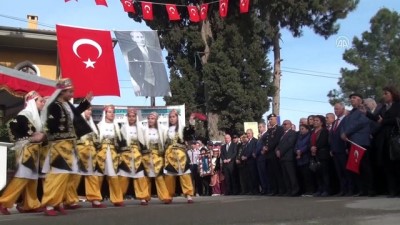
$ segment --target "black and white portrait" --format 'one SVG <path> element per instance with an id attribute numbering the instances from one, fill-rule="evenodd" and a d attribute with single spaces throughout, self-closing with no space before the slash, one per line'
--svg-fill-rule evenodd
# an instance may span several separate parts
<path id="1" fill-rule="evenodd" d="M 147 96 L 151 97 L 164 96 L 170 96 L 170 90 L 168 78 L 162 55 L 158 37 L 156 31 L 115 31 L 115 35 L 117 39 L 131 76 L 131 80 L 135 91 L 136 96 Z"/>

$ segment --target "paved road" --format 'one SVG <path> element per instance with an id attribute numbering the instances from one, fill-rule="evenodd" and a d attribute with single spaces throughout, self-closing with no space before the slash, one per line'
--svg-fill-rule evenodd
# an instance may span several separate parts
<path id="1" fill-rule="evenodd" d="M 132 200 L 126 201 L 126 206 L 122 208 L 116 208 L 107 203 L 110 207 L 103 209 L 92 209 L 89 203 L 82 203 L 82 209 L 68 211 L 68 215 L 62 215 L 55 217 L 46 217 L 42 213 L 32 214 L 20 214 L 12 209 L 13 214 L 8 216 L 0 215 L 0 224 L 13 225 L 17 224 L 28 225 L 48 224 L 53 225 L 122 225 L 126 224 L 133 225 L 148 225 L 152 224 L 159 225 L 205 225 L 209 224 L 222 225 L 227 224 L 234 225 L 244 224 L 259 225 L 263 224 L 294 225 L 313 224 L 336 225 L 347 224 L 358 225 L 373 224 L 396 225 L 400 224 L 400 198 L 389 199 L 384 197 L 366 198 L 349 197 L 345 198 L 323 198 L 301 197 L 294 198 L 284 197 L 233 196 L 222 196 L 218 197 L 201 197 L 195 198 L 195 204 L 187 204 L 184 198 L 177 197 L 171 205 L 163 205 L 157 199 L 153 199 L 148 206 L 140 206 L 138 201 Z"/>

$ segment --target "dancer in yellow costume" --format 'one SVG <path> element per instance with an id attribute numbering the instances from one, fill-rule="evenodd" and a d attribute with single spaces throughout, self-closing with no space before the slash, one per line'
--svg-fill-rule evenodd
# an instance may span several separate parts
<path id="1" fill-rule="evenodd" d="M 78 155 L 76 151 L 76 140 L 92 131 L 90 127 L 84 120 L 80 114 L 90 106 L 90 102 L 92 98 L 92 93 L 89 93 L 80 104 L 77 108 L 70 102 L 74 93 L 74 88 L 70 79 L 66 78 L 58 81 L 56 85 L 57 89 L 47 101 L 43 110 L 42 116 L 42 120 L 49 143 L 49 151 L 43 166 L 42 172 L 46 173 L 42 203 L 45 208 L 45 215 L 52 216 L 58 215 L 57 210 L 62 214 L 67 214 L 64 210 L 63 202 L 73 202 L 76 195 L 76 191 L 71 184 L 75 184 L 80 177 L 78 163 Z"/>
<path id="2" fill-rule="evenodd" d="M 144 168 L 142 162 L 142 156 L 141 151 L 144 142 L 143 135 L 144 134 L 140 131 L 144 128 L 137 123 L 137 114 L 136 109 L 129 107 L 127 110 L 127 120 L 125 124 L 121 127 L 121 132 L 123 140 L 126 141 L 127 148 L 121 149 L 120 157 L 120 161 L 118 174 L 121 187 L 123 194 L 125 195 L 127 191 L 130 179 L 133 179 L 133 185 L 135 193 L 136 199 L 139 199 L 141 205 L 147 205 L 151 197 L 149 191 L 147 180 L 144 174 Z"/>
<path id="3" fill-rule="evenodd" d="M 31 91 L 26 95 L 25 100 L 26 106 L 9 124 L 9 128 L 10 138 L 16 143 L 12 150 L 15 150 L 17 169 L 14 177 L 8 185 L 0 198 L 0 212 L 5 215 L 10 215 L 8 208 L 12 208 L 15 202 L 16 202 L 22 193 L 23 197 L 23 202 L 22 206 L 17 206 L 18 211 L 23 212 L 37 212 L 41 211 L 41 204 L 37 196 L 37 183 L 39 175 L 38 171 L 39 163 L 39 154 L 41 143 L 45 137 L 44 133 L 42 133 L 42 123 L 38 112 L 44 107 L 44 100 L 37 92 Z"/>
<path id="4" fill-rule="evenodd" d="M 148 181 L 149 187 L 149 193 L 151 189 L 151 183 L 150 179 L 154 177 L 156 186 L 158 198 L 166 204 L 170 204 L 172 200 L 167 188 L 165 182 L 163 174 L 164 162 L 164 139 L 165 135 L 164 134 L 165 130 L 158 124 L 158 115 L 156 112 L 152 112 L 147 116 L 148 122 L 147 126 L 144 129 L 144 137 L 145 145 L 142 151 L 142 159 L 145 170 L 146 177 Z"/>
<path id="5" fill-rule="evenodd" d="M 92 132 L 81 137 L 77 142 L 77 148 L 81 165 L 81 173 L 84 177 L 86 199 L 91 202 L 93 208 L 104 208 L 107 206 L 99 202 L 103 199 L 101 193 L 101 186 L 99 182 L 99 177 L 104 176 L 99 171 L 95 171 L 96 161 L 95 161 L 97 153 L 96 148 L 98 144 L 98 136 L 99 134 L 96 126 L 94 123 L 92 116 L 92 107 L 84 111 L 82 115 L 87 123 L 88 123 L 92 130 Z"/>
<path id="6" fill-rule="evenodd" d="M 186 146 L 183 139 L 183 128 L 179 123 L 179 118 L 178 113 L 174 108 L 169 114 L 169 128 L 166 134 L 165 151 L 165 166 L 164 170 L 165 176 L 165 181 L 167 185 L 168 190 L 171 196 L 175 194 L 176 175 L 180 180 L 181 188 L 183 193 L 187 198 L 187 203 L 193 203 L 192 197 L 194 192 L 190 172 L 190 168 L 189 159 L 187 155 Z"/>
<path id="7" fill-rule="evenodd" d="M 124 206 L 123 199 L 123 195 L 119 181 L 117 173 L 119 161 L 118 157 L 118 153 L 123 146 L 123 141 L 122 143 L 120 129 L 118 124 L 115 120 L 115 107 L 112 105 L 106 105 L 103 112 L 102 120 L 98 123 L 99 133 L 99 137 L 101 145 L 96 156 L 96 171 L 97 171 L 107 176 L 107 179 L 109 187 L 110 197 L 110 201 L 117 207 Z M 99 184 L 102 184 L 103 180 L 103 177 L 99 177 Z"/>

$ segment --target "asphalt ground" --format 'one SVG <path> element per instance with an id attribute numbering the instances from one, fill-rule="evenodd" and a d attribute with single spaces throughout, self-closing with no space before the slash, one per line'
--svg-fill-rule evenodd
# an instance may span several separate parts
<path id="1" fill-rule="evenodd" d="M 66 215 L 60 215 L 53 217 L 46 216 L 42 213 L 19 214 L 14 208 L 10 210 L 13 215 L 0 215 L 0 225 L 41 225 L 45 224 L 56 225 L 133 225 L 148 225 L 152 224 L 159 225 L 205 225 L 210 224 L 221 225 L 228 224 L 232 225 L 247 224 L 256 225 L 267 224 L 290 225 L 316 224 L 333 225 L 356 225 L 360 224 L 400 225 L 400 198 L 387 198 L 383 196 L 371 198 L 365 197 L 328 197 L 324 198 L 306 197 L 275 197 L 253 196 L 220 196 L 216 197 L 196 197 L 194 204 L 187 204 L 186 199 L 182 197 L 175 197 L 172 203 L 167 206 L 154 197 L 147 206 L 141 206 L 137 200 L 125 200 L 125 207 L 115 207 L 109 202 L 103 202 L 109 207 L 102 209 L 91 208 L 91 204 L 87 202 L 81 202 L 82 208 L 74 210 L 68 210 Z"/>

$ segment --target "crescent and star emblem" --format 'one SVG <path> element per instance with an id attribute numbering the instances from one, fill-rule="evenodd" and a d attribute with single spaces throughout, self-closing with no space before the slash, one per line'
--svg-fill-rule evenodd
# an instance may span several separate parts
<path id="1" fill-rule="evenodd" d="M 148 13 L 152 10 L 151 9 L 149 5 L 145 5 L 144 8 L 146 11 L 146 13 Z"/>
<path id="2" fill-rule="evenodd" d="M 191 10 L 190 10 L 193 15 L 196 15 L 196 10 L 192 8 Z"/>
<path id="3" fill-rule="evenodd" d="M 358 162 L 359 152 L 357 150 L 354 152 L 355 162 L 357 163 Z"/>
<path id="4" fill-rule="evenodd" d="M 225 9 L 226 3 L 221 3 L 221 10 L 224 11 L 225 11 Z"/>
<path id="5" fill-rule="evenodd" d="M 201 14 L 205 14 L 205 12 L 206 8 L 205 7 L 201 7 Z"/>
<path id="6" fill-rule="evenodd" d="M 129 7 L 133 4 L 129 1 L 127 0 L 126 0 L 124 2 L 124 4 Z"/>
<path id="7" fill-rule="evenodd" d="M 173 14 L 175 14 L 175 9 L 173 7 L 169 7 L 169 11 Z"/>
<path id="8" fill-rule="evenodd" d="M 78 48 L 82 45 L 90 45 L 96 48 L 98 52 L 98 55 L 96 59 L 100 58 L 100 57 L 102 54 L 102 49 L 100 45 L 96 42 L 90 39 L 80 39 L 76 41 L 73 44 L 72 48 L 74 53 L 77 57 L 81 58 L 81 57 L 78 53 Z M 87 61 L 83 61 L 84 64 L 86 64 L 86 68 L 93 67 L 91 68 L 95 68 L 94 65 L 97 62 L 95 61 L 91 61 L 90 57 L 89 59 L 88 57 Z"/>
<path id="9" fill-rule="evenodd" d="M 245 6 L 245 5 L 247 1 L 248 0 L 241 0 L 240 3 L 241 5 Z"/>

